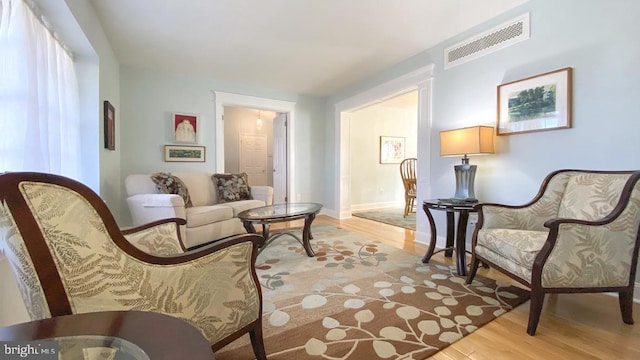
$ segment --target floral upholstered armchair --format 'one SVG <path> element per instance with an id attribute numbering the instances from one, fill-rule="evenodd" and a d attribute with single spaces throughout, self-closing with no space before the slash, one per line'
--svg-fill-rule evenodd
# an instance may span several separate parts
<path id="1" fill-rule="evenodd" d="M 473 252 L 471 270 L 468 275 L 467 284 L 472 282 L 480 262 L 487 263 L 531 289 L 530 313 L 527 331 L 530 336 L 535 334 L 546 293 L 609 292 L 618 292 L 623 322 L 633 324 L 632 304 L 639 245 L 640 211 L 640 172 L 561 170 L 552 173 L 546 177 L 537 196 L 528 204 L 521 206 L 513 206 L 494 204 L 480 204 L 476 206 L 479 213 L 479 221 L 473 237 Z"/>
<path id="2" fill-rule="evenodd" d="M 178 224 L 183 224 L 185 220 L 171 219 L 128 230 L 123 234 L 103 201 L 87 187 L 73 180 L 55 175 L 36 173 L 7 173 L 0 175 L 0 224 L 2 245 L 9 260 L 29 314 L 33 320 L 62 315 L 113 310 L 137 310 L 164 313 L 181 319 L 193 325 L 203 333 L 215 351 L 248 332 L 257 358 L 266 359 L 262 334 L 261 290 L 255 271 L 256 246 L 262 242 L 261 236 L 250 234 L 238 235 L 195 250 L 185 252 L 178 233 Z"/>

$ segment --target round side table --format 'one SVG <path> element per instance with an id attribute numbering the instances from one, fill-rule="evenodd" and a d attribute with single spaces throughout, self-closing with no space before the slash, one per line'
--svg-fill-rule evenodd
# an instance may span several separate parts
<path id="1" fill-rule="evenodd" d="M 466 232 L 468 219 L 471 212 L 478 212 L 473 208 L 478 202 L 472 202 L 460 201 L 449 199 L 431 199 L 423 201 L 423 209 L 428 219 L 431 232 L 431 238 L 429 246 L 425 255 L 422 259 L 422 263 L 428 263 L 434 254 L 445 250 L 445 256 L 452 257 L 454 249 L 456 253 L 457 274 L 465 277 L 467 273 L 466 262 Z M 436 241 L 436 226 L 430 210 L 446 211 L 447 226 L 446 247 L 434 252 Z M 458 213 L 457 231 L 455 228 L 455 213 Z"/>

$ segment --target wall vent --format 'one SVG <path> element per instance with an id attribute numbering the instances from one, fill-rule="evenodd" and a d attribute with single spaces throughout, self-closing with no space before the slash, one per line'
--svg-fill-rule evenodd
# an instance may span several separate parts
<path id="1" fill-rule="evenodd" d="M 505 23 L 466 40 L 449 47 L 444 50 L 444 68 L 447 69 L 467 62 L 525 40 L 529 39 L 530 29 L 529 12 Z"/>

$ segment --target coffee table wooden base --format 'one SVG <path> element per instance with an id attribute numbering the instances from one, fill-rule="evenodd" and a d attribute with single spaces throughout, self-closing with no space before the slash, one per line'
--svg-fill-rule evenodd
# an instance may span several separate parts
<path id="1" fill-rule="evenodd" d="M 311 225 L 322 206 L 319 204 L 310 203 L 306 204 L 290 204 L 293 208 L 301 206 L 302 210 L 281 213 L 278 216 L 269 214 L 261 215 L 261 211 L 279 208 L 286 209 L 286 205 L 274 205 L 250 210 L 240 213 L 238 216 L 241 220 L 245 229 L 250 233 L 257 233 L 254 225 L 258 224 L 262 225 L 262 235 L 265 241 L 258 251 L 260 252 L 266 248 L 271 242 L 280 237 L 286 235 L 290 235 L 300 242 L 309 257 L 315 257 L 315 252 L 311 246 L 310 241 L 313 237 L 311 231 Z M 302 231 L 302 240 L 291 231 L 287 230 L 278 231 L 276 234 L 270 234 L 270 223 L 285 222 L 299 219 L 304 219 L 304 225 Z"/>

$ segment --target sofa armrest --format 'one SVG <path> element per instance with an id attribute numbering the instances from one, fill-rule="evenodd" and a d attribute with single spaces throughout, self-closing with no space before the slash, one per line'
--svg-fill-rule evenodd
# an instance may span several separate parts
<path id="1" fill-rule="evenodd" d="M 183 253 L 186 250 L 180 236 L 179 226 L 187 224 L 184 219 L 173 218 L 158 221 L 133 228 L 122 230 L 122 233 L 126 239 L 139 249 L 153 255 L 171 255 Z"/>
<path id="2" fill-rule="evenodd" d="M 132 218 L 133 226 L 139 226 L 159 220 L 163 219 L 174 218 L 186 219 L 186 214 L 184 202 L 180 196 L 171 194 L 139 194 L 127 198 L 127 202 Z"/>
<path id="3" fill-rule="evenodd" d="M 264 201 L 266 206 L 274 204 L 273 203 L 273 187 L 269 186 L 250 186 L 251 190 L 251 194 L 254 199 Z"/>

